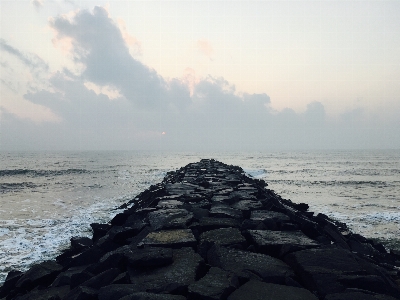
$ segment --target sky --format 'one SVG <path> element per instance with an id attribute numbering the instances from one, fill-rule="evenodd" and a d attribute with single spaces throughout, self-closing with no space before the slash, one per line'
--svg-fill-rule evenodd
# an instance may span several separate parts
<path id="1" fill-rule="evenodd" d="M 337 149 L 400 149 L 400 0 L 351 1 L 312 0 L 280 1 L 166 1 L 146 1 L 0 0 L 1 19 L 0 44 L 0 150 L 9 151 L 42 150 L 148 150 L 217 151 Z"/>

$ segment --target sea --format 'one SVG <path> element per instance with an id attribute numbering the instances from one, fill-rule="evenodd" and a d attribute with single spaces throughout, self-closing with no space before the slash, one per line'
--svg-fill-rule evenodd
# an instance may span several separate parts
<path id="1" fill-rule="evenodd" d="M 352 231 L 381 242 L 389 249 L 400 249 L 400 150 L 375 150 L 325 151 L 220 152 L 188 153 L 170 153 L 134 151 L 70 152 L 0 152 L 0 283 L 4 281 L 8 272 L 13 269 L 25 271 L 34 263 L 54 258 L 64 249 L 68 247 L 72 236 L 91 236 L 90 223 L 107 222 L 119 212 L 118 207 L 133 198 L 151 185 L 161 182 L 166 173 L 204 158 L 213 158 L 227 164 L 238 165 L 250 176 L 265 180 L 269 187 L 284 198 L 297 203 L 306 202 L 315 214 L 322 213 L 347 224 Z"/>

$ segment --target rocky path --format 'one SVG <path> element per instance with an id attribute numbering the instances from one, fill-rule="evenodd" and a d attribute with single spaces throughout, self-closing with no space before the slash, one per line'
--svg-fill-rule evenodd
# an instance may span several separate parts
<path id="1" fill-rule="evenodd" d="M 270 190 L 266 189 L 264 181 L 252 179 L 246 176 L 241 168 L 227 165 L 214 160 L 203 160 L 167 174 L 162 183 L 152 186 L 124 206 L 124 212 L 117 215 L 107 224 L 92 224 L 93 238 L 71 238 L 71 247 L 58 256 L 56 261 L 48 261 L 35 265 L 25 273 L 14 271 L 10 272 L 0 292 L 0 299 L 60 299 L 139 300 L 221 299 L 236 300 L 240 299 L 347 300 L 381 300 L 400 299 L 400 253 L 393 251 L 388 253 L 383 246 L 356 234 L 350 233 L 345 225 L 338 223 L 321 214 L 314 216 L 306 204 L 296 204 L 283 199 Z"/>

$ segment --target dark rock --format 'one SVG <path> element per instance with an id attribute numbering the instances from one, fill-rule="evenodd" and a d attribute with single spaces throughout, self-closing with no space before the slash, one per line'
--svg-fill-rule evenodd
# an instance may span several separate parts
<path id="1" fill-rule="evenodd" d="M 9 294 L 15 287 L 15 286 L 19 279 L 23 276 L 23 272 L 17 270 L 13 270 L 9 272 L 3 284 L 0 289 L 0 298 L 2 298 Z"/>
<path id="2" fill-rule="evenodd" d="M 127 261 L 130 266 L 135 267 L 141 268 L 152 267 L 159 267 L 167 265 L 173 263 L 173 252 L 171 248 L 163 248 L 159 247 L 155 248 L 150 247 L 148 248 L 140 249 L 136 249 L 126 255 Z"/>
<path id="3" fill-rule="evenodd" d="M 199 220 L 200 220 L 209 216 L 209 210 L 204 208 L 196 207 L 192 208 L 190 208 L 190 210 L 193 214 L 194 219 Z"/>
<path id="4" fill-rule="evenodd" d="M 366 292 L 358 291 L 349 291 L 351 292 L 336 293 L 328 295 L 323 299 L 326 300 L 394 300 L 397 298 L 390 297 L 392 296 L 382 295 L 377 295 Z"/>
<path id="5" fill-rule="evenodd" d="M 296 272 L 305 286 L 310 290 L 317 291 L 319 295 L 324 296 L 327 294 L 336 293 L 344 291 L 345 287 L 338 279 L 338 276 L 342 274 L 365 274 L 365 269 L 360 265 L 351 252 L 338 248 L 324 248 L 320 249 L 309 249 L 291 253 L 285 256 L 285 262 L 289 264 Z"/>
<path id="6" fill-rule="evenodd" d="M 267 229 L 267 228 L 263 222 L 259 220 L 253 220 L 245 219 L 242 223 L 240 228 L 242 231 L 251 229 L 254 230 L 263 230 Z"/>
<path id="7" fill-rule="evenodd" d="M 263 280 L 267 282 L 278 283 L 284 283 L 286 277 L 294 276 L 294 274 L 290 267 L 283 262 L 277 259 L 267 255 L 257 253 L 253 253 L 229 248 L 220 247 L 215 245 L 208 251 L 207 258 L 208 262 L 211 266 L 215 266 L 236 274 L 240 279 L 245 280 L 253 278 Z"/>
<path id="8" fill-rule="evenodd" d="M 104 286 L 108 285 L 120 274 L 120 270 L 116 268 L 114 268 L 103 272 L 91 278 L 83 283 L 82 282 L 82 286 L 86 286 L 97 290 Z"/>
<path id="9" fill-rule="evenodd" d="M 119 213 L 110 221 L 111 225 L 116 226 L 122 226 L 130 216 L 132 214 L 126 213 Z"/>
<path id="10" fill-rule="evenodd" d="M 192 192 L 199 186 L 187 183 L 177 183 L 171 184 L 167 183 L 165 186 L 165 191 L 166 189 L 167 194 L 172 195 L 190 194 Z"/>
<path id="11" fill-rule="evenodd" d="M 83 266 L 81 267 L 77 267 L 71 268 L 67 270 L 60 273 L 56 278 L 51 285 L 53 287 L 57 287 L 71 284 L 71 277 L 75 274 L 82 273 L 87 266 Z"/>
<path id="12" fill-rule="evenodd" d="M 31 299 L 40 300 L 58 300 L 65 299 L 64 297 L 67 295 L 70 289 L 66 286 L 62 287 L 53 287 L 43 290 L 34 290 L 30 292 L 29 293 L 15 298 L 15 299 L 20 300 L 33 300 Z"/>
<path id="13" fill-rule="evenodd" d="M 149 269 L 139 273 L 135 269 L 130 270 L 132 286 L 133 284 L 137 292 L 150 292 L 157 293 L 164 292 L 185 295 L 187 292 L 187 287 L 196 280 L 197 273 L 201 267 L 203 260 L 201 257 L 190 248 L 179 249 L 173 250 L 173 263 L 170 265 L 155 269 Z"/>
<path id="14" fill-rule="evenodd" d="M 320 246 L 317 242 L 309 238 L 300 231 L 281 231 L 259 230 L 248 230 L 249 237 L 252 242 L 256 247 L 256 251 L 274 256 L 283 256 L 288 253 L 309 248 L 314 248 Z"/>
<path id="15" fill-rule="evenodd" d="M 231 206 L 234 208 L 243 211 L 245 218 L 251 217 L 250 216 L 250 212 L 254 210 L 257 210 L 262 209 L 263 205 L 260 201 L 248 200 L 241 200 Z"/>
<path id="16" fill-rule="evenodd" d="M 105 235 L 111 227 L 111 225 L 105 224 L 103 224 L 93 223 L 89 225 L 91 226 L 93 233 L 93 241 L 96 241 Z"/>
<path id="17" fill-rule="evenodd" d="M 215 300 L 226 299 L 227 296 L 237 288 L 239 284 L 237 276 L 232 273 L 228 272 L 216 267 L 212 267 L 206 275 L 198 281 L 188 286 L 188 292 L 190 299 L 209 300 Z"/>
<path id="18" fill-rule="evenodd" d="M 74 249 L 81 251 L 86 248 L 91 246 L 93 244 L 92 239 L 91 239 L 87 237 L 73 237 L 70 239 L 71 243 L 71 247 Z"/>
<path id="19" fill-rule="evenodd" d="M 176 228 L 182 229 L 186 228 L 186 225 L 190 222 L 193 217 L 193 214 L 184 209 L 160 209 L 155 211 L 148 214 L 148 218 L 151 226 L 153 230 L 168 229 Z"/>
<path id="20" fill-rule="evenodd" d="M 120 299 L 123 300 L 184 300 L 187 298 L 186 297 L 178 295 L 162 294 L 157 294 L 142 292 L 138 292 L 140 293 L 135 293 L 124 297 Z"/>
<path id="21" fill-rule="evenodd" d="M 347 287 L 351 288 L 355 288 L 369 291 L 377 293 L 390 295 L 395 296 L 400 296 L 400 289 L 392 284 L 388 283 L 382 277 L 375 275 L 342 275 L 338 277 L 338 281 Z"/>
<path id="22" fill-rule="evenodd" d="M 20 289 L 29 290 L 39 285 L 46 286 L 50 285 L 61 271 L 63 267 L 57 263 L 53 261 L 46 261 L 39 264 L 32 266 L 17 282 L 15 286 Z"/>
<path id="23" fill-rule="evenodd" d="M 157 205 L 156 208 L 159 209 L 173 209 L 180 208 L 184 203 L 181 201 L 171 199 L 169 200 L 160 200 Z"/>
<path id="24" fill-rule="evenodd" d="M 238 228 L 240 225 L 239 221 L 233 218 L 202 218 L 199 223 L 199 225 L 201 229 L 201 231 L 207 231 L 220 228 L 225 228 L 229 227 Z"/>
<path id="25" fill-rule="evenodd" d="M 95 246 L 94 246 L 85 250 L 70 261 L 68 265 L 69 268 L 79 266 L 81 266 L 97 262 L 103 255 L 104 254 L 102 250 Z"/>
<path id="26" fill-rule="evenodd" d="M 241 300 L 245 299 L 258 300 L 262 300 L 266 299 L 271 300 L 317 300 L 318 298 L 309 291 L 305 289 L 290 286 L 286 286 L 277 284 L 267 283 L 254 280 L 251 280 L 245 284 L 231 294 L 227 299 L 230 300 Z"/>
<path id="27" fill-rule="evenodd" d="M 94 274 L 89 271 L 85 269 L 83 270 L 75 273 L 70 276 L 70 285 L 71 289 L 73 289 L 78 286 L 82 284 L 90 279 L 94 277 Z"/>
<path id="28" fill-rule="evenodd" d="M 174 230 L 166 230 L 155 232 L 150 233 L 140 242 L 138 246 L 168 247 L 170 248 L 193 247 L 195 246 L 197 242 L 190 229 L 178 229 Z"/>
<path id="29" fill-rule="evenodd" d="M 216 206 L 212 206 L 210 212 L 210 216 L 220 218 L 232 218 L 241 219 L 243 216 L 242 211 L 226 206 L 218 205 L 214 205 Z"/>
<path id="30" fill-rule="evenodd" d="M 288 222 L 291 220 L 290 217 L 285 214 L 279 212 L 264 210 L 255 210 L 251 212 L 250 220 L 256 220 L 264 222 L 272 221 L 275 222 L 279 222 L 283 223 L 284 222 Z"/>
<path id="31" fill-rule="evenodd" d="M 79 286 L 69 292 L 63 300 L 97 300 L 97 291 L 94 289 L 87 287 L 83 286 Z"/>
<path id="32" fill-rule="evenodd" d="M 135 287 L 135 285 L 129 284 L 113 284 L 102 287 L 98 292 L 98 299 L 101 300 L 108 300 L 112 299 L 115 300 L 123 298 L 125 296 L 130 295 L 136 292 Z"/>
<path id="33" fill-rule="evenodd" d="M 246 239 L 241 235 L 240 231 L 236 228 L 219 228 L 221 229 L 216 229 L 205 232 L 200 235 L 200 243 L 208 242 L 208 243 L 212 244 L 216 244 L 221 246 L 240 245 L 245 246 L 246 242 Z"/>

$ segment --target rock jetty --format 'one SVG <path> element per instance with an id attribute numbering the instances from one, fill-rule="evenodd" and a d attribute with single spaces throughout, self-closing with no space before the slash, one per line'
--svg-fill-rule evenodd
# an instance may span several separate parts
<path id="1" fill-rule="evenodd" d="M 124 211 L 118 214 L 107 224 L 92 224 L 93 238 L 77 237 L 71 239 L 71 246 L 53 261 L 49 260 L 35 265 L 25 272 L 11 271 L 0 290 L 0 298 L 7 299 L 79 300 L 84 299 L 159 300 L 218 299 L 322 300 L 387 300 L 400 299 L 400 252 L 388 251 L 380 244 L 349 231 L 345 224 L 334 221 L 325 215 L 309 212 L 307 203 L 297 204 L 282 198 L 267 188 L 264 181 L 247 177 L 240 167 L 227 165 L 214 160 L 202 160 L 169 173 L 160 184 L 154 185 L 121 207 Z"/>

